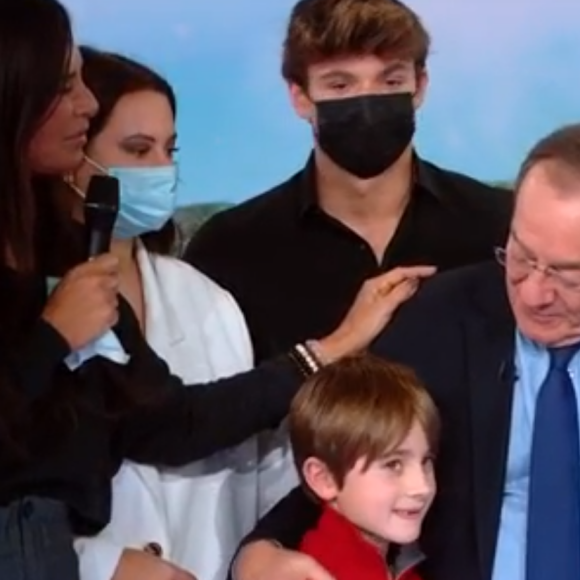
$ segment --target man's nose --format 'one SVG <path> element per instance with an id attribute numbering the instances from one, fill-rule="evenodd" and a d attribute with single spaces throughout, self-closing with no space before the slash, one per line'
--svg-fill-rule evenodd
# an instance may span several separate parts
<path id="1" fill-rule="evenodd" d="M 555 298 L 555 294 L 552 281 L 546 273 L 534 270 L 518 284 L 518 293 L 522 301 L 529 307 L 537 308 L 551 304 Z"/>

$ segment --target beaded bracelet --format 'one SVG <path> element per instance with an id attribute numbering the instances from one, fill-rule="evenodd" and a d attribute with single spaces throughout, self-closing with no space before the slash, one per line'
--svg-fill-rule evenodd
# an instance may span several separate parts
<path id="1" fill-rule="evenodd" d="M 316 358 L 304 344 L 296 344 L 289 353 L 290 357 L 300 370 L 305 377 L 309 377 L 319 371 L 322 366 Z"/>
<path id="2" fill-rule="evenodd" d="M 295 348 L 293 348 L 287 353 L 288 357 L 294 364 L 298 369 L 304 378 L 308 378 L 312 374 L 309 368 L 306 363 L 302 358 L 297 352 Z"/>
<path id="3" fill-rule="evenodd" d="M 317 363 L 319 367 L 328 366 L 332 361 L 327 359 L 321 352 L 320 346 L 318 341 L 314 340 L 309 340 L 305 342 L 305 346 L 308 350 L 311 356 Z"/>

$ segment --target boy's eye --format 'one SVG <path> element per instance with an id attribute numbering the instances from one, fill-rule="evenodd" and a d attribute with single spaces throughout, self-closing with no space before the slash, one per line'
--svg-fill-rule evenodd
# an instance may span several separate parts
<path id="1" fill-rule="evenodd" d="M 385 464 L 385 468 L 394 472 L 398 473 L 402 471 L 403 465 L 402 461 L 399 459 L 394 459 L 387 461 Z"/>

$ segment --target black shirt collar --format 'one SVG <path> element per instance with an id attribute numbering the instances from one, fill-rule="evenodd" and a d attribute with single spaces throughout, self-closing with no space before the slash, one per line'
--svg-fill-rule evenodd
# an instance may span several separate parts
<path id="1" fill-rule="evenodd" d="M 302 217 L 314 209 L 318 208 L 315 159 L 314 152 L 312 152 L 309 157 L 305 166 L 302 171 L 298 176 L 297 189 L 299 205 L 299 215 Z M 418 189 L 432 196 L 440 202 L 445 202 L 445 195 L 434 179 L 433 172 L 428 163 L 424 161 L 414 152 L 413 163 L 414 161 L 414 187 L 413 194 Z"/>

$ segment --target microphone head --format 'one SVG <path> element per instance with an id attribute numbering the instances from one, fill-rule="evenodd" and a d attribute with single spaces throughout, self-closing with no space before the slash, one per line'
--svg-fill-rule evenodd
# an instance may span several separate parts
<path id="1" fill-rule="evenodd" d="M 84 202 L 84 207 L 85 227 L 103 231 L 112 231 L 119 209 L 119 200 L 120 196 L 118 179 L 110 176 L 102 175 L 93 175 L 89 182 Z"/>

